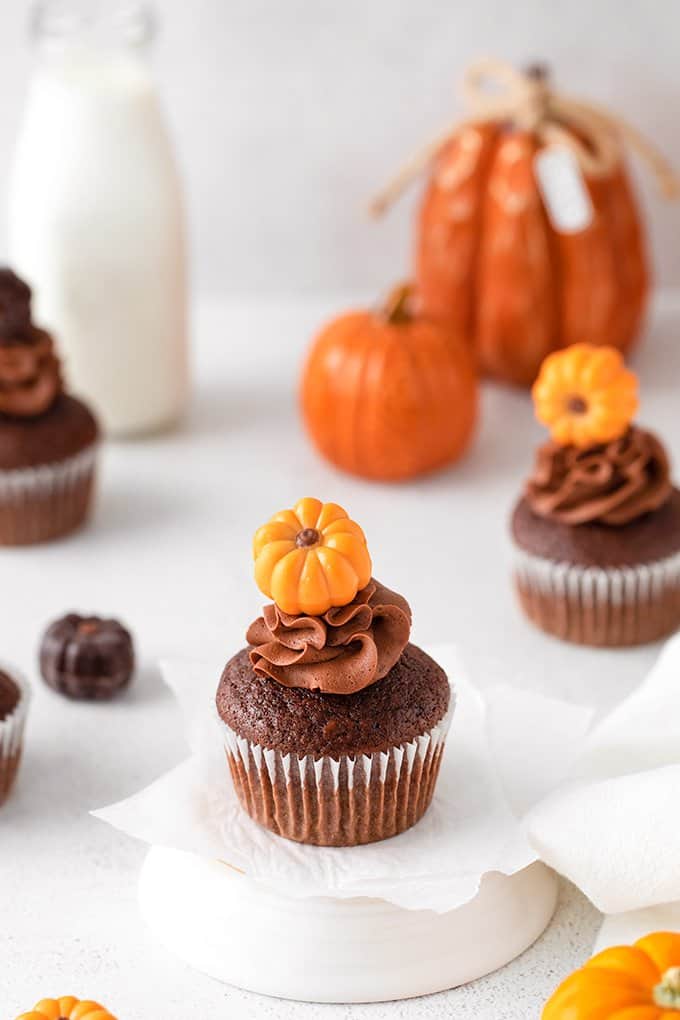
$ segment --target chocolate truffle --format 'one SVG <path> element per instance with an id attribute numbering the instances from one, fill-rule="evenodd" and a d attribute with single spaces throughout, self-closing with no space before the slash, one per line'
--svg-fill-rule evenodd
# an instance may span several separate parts
<path id="1" fill-rule="evenodd" d="M 74 699 L 87 700 L 108 700 L 129 684 L 134 668 L 134 650 L 130 633 L 116 620 L 70 613 L 50 625 L 44 635 L 40 650 L 40 668 L 44 681 L 56 691 Z"/>

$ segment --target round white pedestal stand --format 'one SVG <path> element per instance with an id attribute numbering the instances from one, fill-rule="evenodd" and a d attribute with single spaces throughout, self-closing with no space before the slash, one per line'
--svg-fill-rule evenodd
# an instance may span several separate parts
<path id="1" fill-rule="evenodd" d="M 394 1000 L 418 996 L 455 987 L 498 969 L 523 952 L 545 929 L 556 907 L 557 883 L 554 874 L 539 862 L 510 877 L 495 873 L 486 876 L 475 899 L 447 914 L 407 910 L 378 899 L 293 898 L 267 889 L 224 865 L 174 850 L 153 847 L 147 856 L 140 879 L 139 896 L 142 916 L 161 943 L 184 962 L 223 982 L 271 996 L 306 1001 L 346 1003 Z"/>

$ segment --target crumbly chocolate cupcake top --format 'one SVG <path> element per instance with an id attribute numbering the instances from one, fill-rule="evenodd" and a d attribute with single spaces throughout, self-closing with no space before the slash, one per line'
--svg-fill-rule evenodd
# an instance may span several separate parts
<path id="1" fill-rule="evenodd" d="M 320 691 L 325 694 L 352 695 L 384 678 L 399 659 L 410 637 L 411 611 L 405 599 L 371 578 L 371 562 L 363 532 L 339 505 L 308 498 L 300 500 L 292 510 L 279 511 L 256 533 L 254 541 L 255 576 L 260 589 L 274 600 L 246 632 L 252 666 L 257 676 L 269 678 L 286 687 Z"/>
<path id="2" fill-rule="evenodd" d="M 381 682 L 373 684 L 350 697 L 301 688 L 287 688 L 253 672 L 247 649 L 240 650 L 226 665 L 216 695 L 217 710 L 223 721 L 242 737 L 256 744 L 288 754 L 338 757 L 347 754 L 370 754 L 408 743 L 441 722 L 449 707 L 451 694 L 448 679 L 443 669 L 418 647 L 408 643 L 398 661 Z"/>
<path id="3" fill-rule="evenodd" d="M 39 416 L 49 409 L 62 391 L 60 363 L 55 353 L 51 335 L 33 325 L 31 318 L 31 289 L 8 268 L 0 269 L 0 414 L 20 418 Z"/>
<path id="4" fill-rule="evenodd" d="M 535 515 L 563 525 L 601 524 L 616 527 L 625 526 L 665 505 L 673 493 L 668 456 L 660 440 L 651 433 L 631 424 L 637 406 L 637 379 L 624 365 L 620 353 L 612 348 L 578 344 L 546 358 L 532 392 L 538 418 L 551 429 L 552 440 L 539 448 L 533 472 L 525 488 L 526 502 Z"/>
<path id="5" fill-rule="evenodd" d="M 15 710 L 21 698 L 21 693 L 17 684 L 9 675 L 0 670 L 0 723 L 8 718 Z"/>
<path id="6" fill-rule="evenodd" d="M 43 678 L 52 689 L 75 699 L 96 700 L 108 699 L 128 685 L 134 668 L 134 650 L 131 635 L 118 620 L 69 613 L 49 626 L 43 638 L 40 651 L 40 665 Z"/>

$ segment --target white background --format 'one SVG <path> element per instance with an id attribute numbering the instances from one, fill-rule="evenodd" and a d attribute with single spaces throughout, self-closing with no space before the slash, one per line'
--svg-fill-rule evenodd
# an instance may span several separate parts
<path id="1" fill-rule="evenodd" d="M 129 794 L 181 759 L 185 751 L 176 713 L 152 665 L 161 655 L 209 655 L 218 664 L 233 652 L 261 602 L 251 578 L 249 544 L 253 528 L 273 510 L 308 492 L 345 503 L 367 529 L 379 578 L 410 596 L 417 640 L 457 640 L 478 682 L 504 680 L 605 709 L 641 680 L 656 651 L 596 652 L 564 646 L 535 632 L 516 611 L 508 578 L 507 516 L 540 435 L 525 395 L 487 386 L 479 435 L 465 464 L 428 481 L 397 487 L 371 485 L 342 477 L 319 461 L 304 438 L 295 411 L 294 390 L 299 361 L 310 334 L 344 299 L 307 300 L 316 293 L 375 293 L 408 266 L 408 202 L 383 226 L 371 227 L 364 215 L 365 200 L 403 158 L 459 110 L 453 89 L 466 62 L 479 55 L 549 60 L 566 89 L 612 105 L 649 133 L 680 166 L 680 11 L 675 0 L 574 0 L 569 5 L 544 2 L 397 0 L 165 0 L 155 61 L 187 186 L 196 294 L 251 296 L 236 307 L 201 303 L 197 337 L 198 383 L 188 429 L 173 436 L 106 450 L 97 521 L 84 534 L 46 548 L 0 552 L 0 656 L 21 663 L 36 685 L 25 761 L 16 794 L 0 815 L 0 1019 L 12 1017 L 42 995 L 67 991 L 101 997 L 126 1020 L 205 1020 L 209 1017 L 335 1020 L 471 1017 L 480 1020 L 533 1018 L 556 982 L 587 955 L 599 918 L 580 895 L 565 887 L 556 923 L 532 951 L 498 975 L 454 993 L 387 1007 L 305 1007 L 266 1001 L 215 985 L 169 960 L 145 934 L 136 917 L 135 884 L 144 849 L 87 816 L 87 810 Z M 114 613 L 132 625 L 144 666 L 132 692 L 112 706 L 71 705 L 45 690 L 36 677 L 35 658 L 40 631 L 49 620 L 71 608 Z M 680 369 L 677 314 L 661 316 L 637 363 L 643 373 L 643 420 L 661 431 L 680 463 L 676 381 Z M 0 4 L 0 251 L 5 238 L 2 196 L 30 62 L 24 43 L 26 3 L 13 0 Z M 680 285 L 679 209 L 662 208 L 644 181 L 660 278 L 666 287 Z"/>
<path id="2" fill-rule="evenodd" d="M 286 0 L 158 0 L 162 28 L 155 47 L 155 62 L 188 191 L 196 289 L 213 293 L 379 292 L 408 271 L 410 200 L 378 227 L 365 216 L 366 201 L 407 155 L 463 112 L 456 90 L 464 67 L 472 59 L 489 54 L 520 63 L 547 60 L 564 90 L 611 106 L 655 139 L 680 168 L 680 8 L 675 0 L 576 0 L 566 3 L 542 0 Z M 9 160 L 31 58 L 26 37 L 27 0 L 5 0 L 0 6 L 0 252 L 4 238 L 4 193 Z M 680 285 L 680 206 L 670 213 L 657 197 L 646 174 L 641 187 L 652 225 L 659 278 L 664 285 Z"/>

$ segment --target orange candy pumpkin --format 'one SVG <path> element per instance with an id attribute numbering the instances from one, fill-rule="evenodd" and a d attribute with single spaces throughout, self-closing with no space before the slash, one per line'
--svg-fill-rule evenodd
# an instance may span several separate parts
<path id="1" fill-rule="evenodd" d="M 614 440 L 625 434 L 638 408 L 636 375 L 626 368 L 621 355 L 616 349 L 585 344 L 577 344 L 566 350 L 552 354 L 544 362 L 532 390 L 537 418 L 550 429 L 553 440 L 562 445 L 573 445 L 584 448 Z"/>
<path id="2" fill-rule="evenodd" d="M 512 86 L 519 91 L 517 119 L 467 122 L 444 144 L 435 158 L 419 216 L 416 247 L 416 280 L 425 313 L 448 321 L 472 341 L 482 372 L 516 384 L 532 384 L 546 355 L 558 348 L 597 337 L 597 342 L 628 351 L 639 331 L 648 293 L 647 258 L 637 204 L 620 154 L 604 171 L 583 172 L 593 212 L 589 225 L 571 234 L 556 230 L 547 214 L 535 175 L 535 158 L 556 132 L 560 113 L 551 114 L 552 95 L 543 76 L 535 71 Z M 561 127 L 561 132 L 570 131 L 573 148 L 588 153 L 577 128 Z"/>
<path id="3" fill-rule="evenodd" d="M 38 1003 L 31 1012 L 22 1014 L 17 1020 L 116 1020 L 116 1018 L 103 1007 L 94 1001 L 86 1000 L 81 1001 L 72 996 L 65 996 L 57 999 L 45 999 Z"/>
<path id="4" fill-rule="evenodd" d="M 672 1020 L 680 1010 L 680 934 L 661 932 L 645 936 L 632 946 L 623 946 L 607 949 L 593 957 L 585 966 L 568 977 L 558 988 L 543 1009 L 542 1020 Z"/>
<path id="5" fill-rule="evenodd" d="M 370 580 L 372 567 L 363 531 L 347 514 L 343 508 L 333 503 L 324 504 L 314 498 L 303 498 L 291 509 L 279 511 L 255 533 L 253 549 L 256 582 L 262 592 L 274 601 L 283 612 L 293 615 L 301 614 L 321 615 L 331 608 L 348 604 Z"/>
<path id="6" fill-rule="evenodd" d="M 352 311 L 329 323 L 314 341 L 303 371 L 301 390 L 302 413 L 309 435 L 324 457 L 345 471 L 374 480 L 403 480 L 443 467 L 459 458 L 470 442 L 477 413 L 477 384 L 474 360 L 466 343 L 447 327 L 421 317 L 409 287 L 399 287 L 382 311 Z"/>

